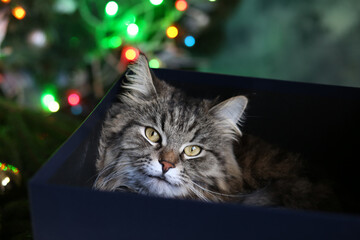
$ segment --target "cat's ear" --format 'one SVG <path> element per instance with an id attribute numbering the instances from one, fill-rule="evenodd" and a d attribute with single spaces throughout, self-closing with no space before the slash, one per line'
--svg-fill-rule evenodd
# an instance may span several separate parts
<path id="1" fill-rule="evenodd" d="M 245 109 L 247 105 L 248 99 L 244 96 L 237 96 L 226 100 L 216 105 L 210 109 L 210 113 L 212 113 L 216 115 L 220 120 L 224 121 L 232 127 L 237 132 L 241 134 L 241 133 L 237 125 L 240 121 L 243 115 Z"/>
<path id="2" fill-rule="evenodd" d="M 128 65 L 128 69 L 125 75 L 127 80 L 128 81 L 123 83 L 123 88 L 129 91 L 124 95 L 130 98 L 135 101 L 148 99 L 157 95 L 156 89 L 154 85 L 153 78 L 150 70 L 148 61 L 146 57 L 141 53 L 138 58 L 135 62 Z"/>

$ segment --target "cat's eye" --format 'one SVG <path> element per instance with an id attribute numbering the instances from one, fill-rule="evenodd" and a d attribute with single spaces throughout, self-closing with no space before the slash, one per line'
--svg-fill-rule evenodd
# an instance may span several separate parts
<path id="1" fill-rule="evenodd" d="M 148 139 L 152 142 L 156 143 L 160 140 L 160 136 L 158 132 L 154 129 L 150 127 L 147 127 L 145 130 L 145 134 Z"/>
<path id="2" fill-rule="evenodd" d="M 200 154 L 202 149 L 201 148 L 201 147 L 195 145 L 192 145 L 188 146 L 184 148 L 184 152 L 186 155 L 191 157 L 196 156 Z"/>

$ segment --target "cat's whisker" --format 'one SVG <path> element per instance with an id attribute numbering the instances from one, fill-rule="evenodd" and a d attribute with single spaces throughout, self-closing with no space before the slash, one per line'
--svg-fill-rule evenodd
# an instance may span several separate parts
<path id="1" fill-rule="evenodd" d="M 196 196 L 205 201 L 211 201 L 206 197 L 205 196 L 205 195 L 195 188 L 194 187 L 194 186 L 198 186 L 197 185 L 193 183 L 190 179 L 182 177 L 181 176 L 181 180 L 186 183 L 188 184 L 184 185 L 193 192 Z M 210 192 L 203 190 L 205 189 L 199 188 L 211 196 L 215 198 L 217 197 L 215 196 Z"/>
<path id="2" fill-rule="evenodd" d="M 99 174 L 96 180 L 95 181 L 95 185 L 99 188 L 105 188 L 110 181 L 119 177 L 123 175 L 122 171 L 113 171 L 111 172 L 106 176 L 101 179 L 101 181 L 99 181 L 99 178 L 103 176 L 111 167 L 125 167 L 130 165 L 132 163 L 129 161 L 124 161 L 120 163 L 116 163 L 115 161 L 116 165 L 117 166 L 113 166 L 114 164 L 109 164 L 109 166 L 105 167 Z"/>
<path id="3" fill-rule="evenodd" d="M 206 197 L 199 191 L 194 188 L 194 187 L 190 185 L 186 186 L 189 187 L 187 188 L 191 190 L 191 192 L 192 192 L 200 199 L 204 201 L 209 202 L 210 200 Z"/>
<path id="4" fill-rule="evenodd" d="M 100 177 L 102 177 L 104 173 L 105 174 L 109 169 L 110 171 L 110 168 L 115 167 L 113 166 L 117 163 L 115 161 L 111 163 L 100 171 L 97 175 L 97 176 L 94 182 L 96 184 L 98 184 Z"/>
<path id="5" fill-rule="evenodd" d="M 183 180 L 188 182 L 189 183 L 194 184 L 192 185 L 196 186 L 204 191 L 209 193 L 213 195 L 218 195 L 227 197 L 240 198 L 242 194 L 238 194 L 234 195 L 230 194 L 226 194 L 213 191 L 205 188 L 191 180 L 192 179 L 187 178 L 183 178 Z"/>

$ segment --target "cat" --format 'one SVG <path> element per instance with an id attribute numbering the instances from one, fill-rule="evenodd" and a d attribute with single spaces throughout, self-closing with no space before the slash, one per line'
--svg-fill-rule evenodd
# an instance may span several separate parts
<path id="1" fill-rule="evenodd" d="M 232 202 L 252 205 L 309 209 L 321 209 L 323 205 L 328 205 L 331 192 L 325 185 L 312 183 L 304 176 L 301 159 L 298 155 L 282 151 L 254 137 L 243 135 L 239 127 L 243 121 L 244 112 L 249 100 L 244 96 L 236 96 L 221 102 L 214 100 L 191 98 L 180 90 L 157 78 L 150 69 L 146 57 L 141 54 L 138 60 L 128 66 L 123 85 L 123 92 L 118 97 L 118 101 L 111 106 L 104 121 L 100 137 L 96 165 L 98 175 L 93 185 L 95 189 L 109 191 L 124 191 L 169 198 L 192 199 L 214 202 Z"/>

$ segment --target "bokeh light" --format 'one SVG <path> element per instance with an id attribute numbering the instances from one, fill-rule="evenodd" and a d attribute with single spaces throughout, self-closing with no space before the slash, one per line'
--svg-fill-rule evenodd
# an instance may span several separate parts
<path id="1" fill-rule="evenodd" d="M 176 38 L 178 34 L 178 30 L 175 26 L 171 26 L 167 28 L 166 33 L 169 38 Z"/>
<path id="2" fill-rule="evenodd" d="M 153 5 L 159 5 L 164 1 L 162 0 L 150 0 L 150 3 Z"/>
<path id="3" fill-rule="evenodd" d="M 129 24 L 127 28 L 127 33 L 131 36 L 135 36 L 137 35 L 139 31 L 139 27 L 134 23 L 130 24 Z"/>
<path id="4" fill-rule="evenodd" d="M 78 104 L 79 105 L 73 106 L 71 107 L 71 111 L 73 115 L 79 115 L 83 112 L 83 108 L 82 106 Z"/>
<path id="5" fill-rule="evenodd" d="M 9 164 L 1 163 L 0 161 L 0 170 L 3 171 L 8 171 L 8 170 L 13 172 L 16 176 L 19 172 L 19 170 L 14 166 Z"/>
<path id="6" fill-rule="evenodd" d="M 51 94 L 47 93 L 48 94 L 44 94 L 41 99 L 42 104 L 47 107 L 51 102 L 55 101 L 55 97 Z"/>
<path id="7" fill-rule="evenodd" d="M 192 36 L 187 36 L 184 40 L 184 42 L 187 47 L 191 47 L 195 45 L 195 38 Z"/>
<path id="8" fill-rule="evenodd" d="M 29 42 L 33 45 L 40 48 L 45 46 L 47 42 L 47 38 L 45 34 L 42 30 L 36 30 L 32 32 L 31 32 L 28 37 Z"/>
<path id="9" fill-rule="evenodd" d="M 107 15 L 108 14 L 110 16 L 111 16 L 115 15 L 118 11 L 119 8 L 117 3 L 113 1 L 111 1 L 107 3 L 105 7 L 105 11 Z"/>
<path id="10" fill-rule="evenodd" d="M 26 16 L 26 12 L 24 8 L 20 6 L 16 6 L 18 7 L 15 7 L 12 11 L 13 16 L 18 19 L 21 20 Z"/>
<path id="11" fill-rule="evenodd" d="M 72 106 L 78 105 L 80 102 L 80 95 L 77 93 L 72 93 L 70 94 L 69 94 L 67 99 L 69 104 Z"/>
<path id="12" fill-rule="evenodd" d="M 59 111 L 60 107 L 59 103 L 55 101 L 53 101 L 49 103 L 48 106 L 49 111 L 54 113 L 55 112 Z"/>
<path id="13" fill-rule="evenodd" d="M 3 187 L 8 186 L 6 185 L 10 182 L 10 178 L 9 177 L 5 177 L 2 181 L 1 184 L 2 182 L 2 186 L 5 186 Z"/>
<path id="14" fill-rule="evenodd" d="M 188 7 L 188 3 L 184 0 L 177 0 L 175 3 L 175 8 L 179 11 L 185 11 L 187 8 Z"/>
<path id="15" fill-rule="evenodd" d="M 158 59 L 154 58 L 150 60 L 149 63 L 149 67 L 152 68 L 159 68 L 160 66 L 160 61 Z"/>
<path id="16" fill-rule="evenodd" d="M 118 36 L 114 36 L 110 38 L 108 42 L 108 46 L 111 48 L 117 48 L 121 46 L 122 42 L 121 38 Z"/>
<path id="17" fill-rule="evenodd" d="M 123 50 L 124 51 L 124 55 L 127 61 L 134 61 L 138 58 L 139 52 L 136 48 L 132 47 L 128 47 Z"/>

